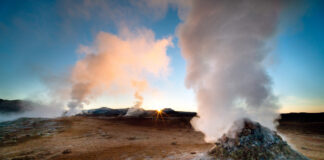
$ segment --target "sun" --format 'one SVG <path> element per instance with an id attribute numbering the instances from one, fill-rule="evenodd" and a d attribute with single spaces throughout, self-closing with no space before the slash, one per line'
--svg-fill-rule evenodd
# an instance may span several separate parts
<path id="1" fill-rule="evenodd" d="M 164 117 L 163 119 L 163 114 L 164 114 L 162 109 L 156 109 L 156 114 L 155 112 L 156 118 L 157 119 L 162 119 L 163 121 Z"/>
<path id="2" fill-rule="evenodd" d="M 162 109 L 157 109 L 156 112 L 157 115 L 162 115 L 162 111 L 163 113 Z"/>

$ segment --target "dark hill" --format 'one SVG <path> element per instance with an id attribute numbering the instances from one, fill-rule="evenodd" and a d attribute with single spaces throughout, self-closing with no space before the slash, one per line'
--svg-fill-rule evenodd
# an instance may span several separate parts
<path id="1" fill-rule="evenodd" d="M 1 113 L 3 114 L 18 113 L 26 111 L 32 109 L 32 107 L 31 102 L 22 100 L 8 100 L 0 99 L 0 115 Z"/>
<path id="2" fill-rule="evenodd" d="M 287 122 L 291 121 L 296 122 L 324 122 L 324 112 L 320 112 L 322 113 L 291 113 L 281 114 L 281 119 L 278 121 L 283 122 Z"/>

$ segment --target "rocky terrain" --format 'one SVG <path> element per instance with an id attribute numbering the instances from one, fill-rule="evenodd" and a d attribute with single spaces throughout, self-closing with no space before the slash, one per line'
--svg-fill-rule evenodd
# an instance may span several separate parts
<path id="1" fill-rule="evenodd" d="M 139 159 L 209 159 L 207 158 L 215 159 L 214 155 L 221 157 L 227 154 L 240 155 L 233 150 L 224 150 L 221 152 L 215 148 L 211 150 L 215 145 L 204 142 L 202 134 L 193 130 L 189 122 L 192 117 L 196 113 L 188 112 L 178 112 L 171 109 L 166 109 L 162 112 L 150 111 L 139 117 L 128 117 L 122 116 L 127 112 L 123 110 L 114 110 L 107 108 L 101 108 L 96 110 L 86 111 L 78 116 L 66 117 L 54 119 L 26 118 L 19 119 L 15 121 L 4 122 L 0 123 L 1 144 L 0 147 L 0 160 L 7 160 L 83 160 L 96 159 L 100 160 Z M 324 136 L 320 131 L 324 126 L 322 121 L 310 121 L 306 122 L 290 121 L 280 121 L 278 131 L 284 140 L 280 139 L 276 134 L 271 135 L 274 140 L 269 141 L 275 144 L 273 150 L 280 148 L 277 152 L 280 153 L 290 151 L 285 142 L 288 141 L 292 148 L 311 159 L 318 160 L 324 160 Z M 263 135 L 263 132 L 256 132 L 260 130 L 261 126 L 256 125 L 256 128 L 246 127 L 251 131 L 241 131 L 242 135 L 239 139 L 241 147 L 236 147 L 236 151 L 242 149 L 251 142 L 259 144 L 269 150 L 267 143 L 260 143 L 262 140 L 268 142 L 268 137 Z M 225 148 L 229 144 L 237 145 L 237 139 L 224 139 L 222 143 L 217 144 L 218 148 Z M 265 136 L 260 139 L 252 139 L 260 136 L 252 136 L 255 134 Z M 307 130 L 309 124 L 313 129 Z M 207 151 L 211 151 L 210 155 L 206 155 Z"/>
<path id="2" fill-rule="evenodd" d="M 55 120 L 59 121 L 63 121 L 66 127 L 63 132 L 59 132 L 46 136 L 42 136 L 24 141 L 20 141 L 12 145 L 0 146 L 0 159 L 9 160 L 17 160 L 21 159 L 28 160 L 38 159 L 42 160 L 46 159 L 57 160 L 65 159 L 68 160 L 111 159 L 113 160 L 124 159 L 193 159 L 198 153 L 203 153 L 211 147 L 211 144 L 206 144 L 203 140 L 203 134 L 193 131 L 188 123 L 189 119 L 168 119 L 160 120 L 156 119 L 140 118 L 107 117 L 77 116 L 73 117 L 67 117 Z"/>
<path id="3" fill-rule="evenodd" d="M 0 123 L 0 146 L 10 145 L 14 145 L 21 142 L 31 139 L 43 136 L 46 137 L 46 136 L 50 136 L 53 134 L 64 131 L 65 128 L 66 130 L 66 125 L 61 121 L 54 120 L 50 119 L 40 118 L 20 118 L 20 119 L 13 121 L 9 121 Z"/>

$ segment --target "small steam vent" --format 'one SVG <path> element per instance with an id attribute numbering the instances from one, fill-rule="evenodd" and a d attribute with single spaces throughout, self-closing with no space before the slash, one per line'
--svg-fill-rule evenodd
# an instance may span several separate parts
<path id="1" fill-rule="evenodd" d="M 229 160 L 227 159 L 236 160 L 243 160 L 241 159 L 250 160 L 293 160 L 309 160 L 306 157 L 294 150 L 274 131 L 262 126 L 258 122 L 253 122 L 248 119 L 243 119 L 243 128 L 238 129 L 237 130 L 238 126 L 234 124 L 233 128 L 237 128 L 227 134 L 218 139 L 214 146 L 208 153 L 209 155 L 217 160 Z"/>

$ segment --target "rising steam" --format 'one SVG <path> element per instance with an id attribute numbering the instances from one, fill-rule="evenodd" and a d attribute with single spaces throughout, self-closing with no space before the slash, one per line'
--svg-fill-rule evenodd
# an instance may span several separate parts
<path id="1" fill-rule="evenodd" d="M 84 103 L 88 103 L 93 96 L 97 96 L 105 92 L 115 94 L 131 92 L 135 92 L 135 97 L 137 101 L 135 105 L 136 107 L 140 107 L 143 102 L 142 92 L 148 88 L 147 76 L 152 76 L 159 77 L 167 74 L 168 70 L 169 58 L 166 53 L 167 47 L 172 45 L 171 37 L 167 38 L 156 40 L 152 31 L 145 29 L 139 30 L 132 34 L 128 29 L 123 29 L 118 36 L 109 33 L 101 32 L 99 33 L 93 46 L 80 46 L 80 52 L 84 57 L 79 60 L 74 67 L 72 72 L 71 79 L 73 85 L 71 93 L 71 102 L 68 104 L 69 112 L 74 113 L 82 109 Z"/>
<path id="2" fill-rule="evenodd" d="M 178 31 L 182 53 L 187 63 L 187 72 L 186 83 L 187 87 L 194 89 L 198 104 L 198 116 L 192 120 L 192 124 L 196 130 L 202 131 L 205 135 L 205 140 L 212 143 L 229 130 L 232 124 L 237 120 L 247 117 L 260 122 L 267 127 L 274 129 L 274 119 L 278 116 L 277 112 L 278 108 L 277 101 L 271 90 L 271 80 L 266 72 L 263 62 L 268 54 L 270 49 L 267 45 L 267 40 L 273 36 L 278 22 L 278 18 L 282 4 L 275 0 L 271 1 L 255 0 L 234 1 L 222 0 L 197 0 L 192 3 L 188 16 L 184 19 L 184 23 L 180 25 Z"/>
<path id="3" fill-rule="evenodd" d="M 143 102 L 143 97 L 138 93 L 140 92 L 135 92 L 134 96 L 137 101 L 136 102 L 134 106 L 136 108 L 140 108 Z"/>

